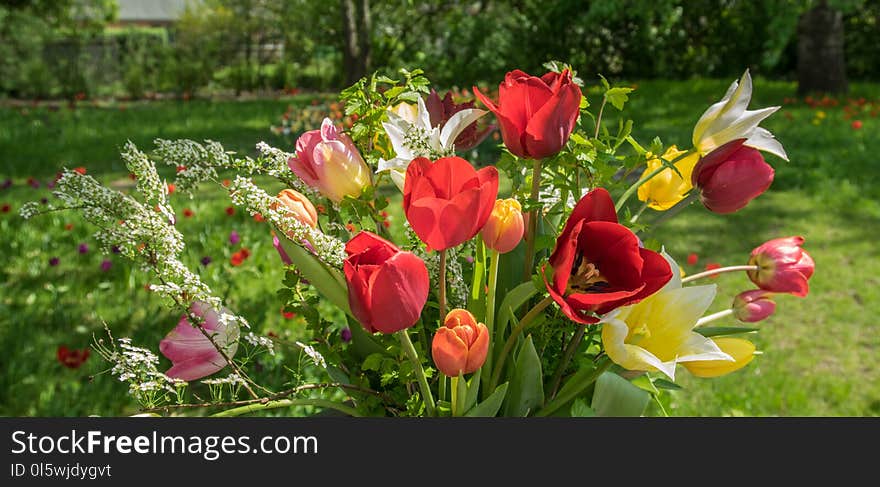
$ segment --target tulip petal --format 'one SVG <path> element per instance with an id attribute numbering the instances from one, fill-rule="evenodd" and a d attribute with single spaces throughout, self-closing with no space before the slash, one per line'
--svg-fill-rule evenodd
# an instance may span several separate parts
<path id="1" fill-rule="evenodd" d="M 744 207 L 753 199 L 767 190 L 773 182 L 775 170 L 763 160 L 757 150 L 750 148 L 741 149 L 715 170 L 711 178 L 701 189 L 701 199 L 704 205 L 711 211 L 722 214 L 734 212 Z M 752 154 L 742 151 L 755 151 Z"/>
<path id="2" fill-rule="evenodd" d="M 695 147 L 700 147 L 704 139 L 739 119 L 750 103 L 752 91 L 752 80 L 747 69 L 741 79 L 732 83 L 722 99 L 708 108 L 700 118 L 695 126 L 693 134 L 693 142 Z"/>
<path id="3" fill-rule="evenodd" d="M 585 259 L 596 265 L 609 282 L 618 287 L 629 289 L 640 286 L 642 282 L 641 275 L 643 260 L 641 256 L 638 238 L 626 227 L 617 223 L 602 221 L 585 222 L 582 231 L 584 237 L 578 239 L 579 250 L 583 253 Z"/>
<path id="4" fill-rule="evenodd" d="M 747 340 L 736 338 L 723 337 L 721 338 L 715 338 L 714 341 L 721 351 L 727 354 L 733 360 L 691 361 L 683 364 L 693 376 L 704 378 L 710 378 L 717 377 L 731 373 L 744 367 L 753 360 L 755 351 L 755 345 Z"/>
<path id="5" fill-rule="evenodd" d="M 605 350 L 611 360 L 618 365 L 628 370 L 645 371 L 659 371 L 668 376 L 670 380 L 674 380 L 675 368 L 675 360 L 665 362 L 644 348 L 636 345 L 624 343 L 629 333 L 629 326 L 624 322 L 613 317 L 607 321 L 603 319 L 602 332 L 602 339 Z"/>
<path id="6" fill-rule="evenodd" d="M 781 107 L 775 106 L 752 111 L 745 111 L 739 119 L 727 126 L 717 132 L 709 134 L 702 139 L 699 146 L 699 150 L 703 153 L 707 153 L 724 144 L 732 140 L 751 137 L 761 121 L 762 121 L 777 111 Z"/>
<path id="7" fill-rule="evenodd" d="M 775 155 L 786 161 L 789 160 L 788 156 L 781 143 L 767 130 L 761 127 L 756 127 L 744 145 Z"/>
<path id="8" fill-rule="evenodd" d="M 552 156 L 559 152 L 568 140 L 577 120 L 581 95 L 579 88 L 575 84 L 571 83 L 559 91 L 559 93 L 550 98 L 534 115 L 529 118 L 523 138 L 523 143 L 531 158 L 538 159 Z"/>
<path id="9" fill-rule="evenodd" d="M 373 324 L 377 330 L 383 333 L 393 333 L 410 327 L 417 322 L 428 297 L 429 287 L 429 276 L 424 262 L 412 253 L 403 251 L 396 254 L 385 262 L 371 277 L 370 300 Z"/>
<path id="10" fill-rule="evenodd" d="M 461 132 L 477 120 L 488 112 L 478 109 L 464 109 L 452 115 L 442 128 L 440 135 L 440 143 L 443 148 L 448 148 L 452 147 L 454 142 Z"/>
<path id="11" fill-rule="evenodd" d="M 464 373 L 469 374 L 477 371 L 484 364 L 488 352 L 489 338 L 489 333 L 486 325 L 479 322 L 476 326 L 477 334 L 476 338 L 471 343 L 468 351 L 466 363 L 464 369 Z"/>
<path id="12" fill-rule="evenodd" d="M 435 334 L 432 343 L 432 357 L 436 366 L 441 372 L 450 377 L 458 377 L 466 367 L 468 351 L 466 345 L 453 330 L 445 327 L 440 327 Z"/>

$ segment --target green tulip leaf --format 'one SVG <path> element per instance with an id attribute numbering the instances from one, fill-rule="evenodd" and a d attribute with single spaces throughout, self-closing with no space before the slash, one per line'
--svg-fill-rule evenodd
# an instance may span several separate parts
<path id="1" fill-rule="evenodd" d="M 658 378 L 653 380 L 653 385 L 659 389 L 674 390 L 680 390 L 684 388 L 675 383 L 665 379 Z"/>
<path id="2" fill-rule="evenodd" d="M 510 383 L 510 389 L 504 404 L 504 416 L 524 417 L 544 402 L 543 377 L 541 360 L 534 346 L 531 335 L 529 335 L 522 345 L 516 358 Z"/>
<path id="3" fill-rule="evenodd" d="M 477 370 L 470 380 L 467 385 L 466 399 L 464 407 L 464 410 L 467 411 L 473 408 L 477 401 L 479 393 L 481 378 L 482 368 Z"/>
<path id="4" fill-rule="evenodd" d="M 596 417 L 596 412 L 589 406 L 588 406 L 584 400 L 579 398 L 573 401 L 572 404 L 570 414 L 571 417 Z"/>
<path id="5" fill-rule="evenodd" d="M 591 407 L 595 411 L 597 416 L 606 417 L 637 417 L 642 415 L 651 397 L 651 394 L 626 380 L 622 377 L 612 372 L 605 372 L 596 381 Z"/>
<path id="6" fill-rule="evenodd" d="M 476 405 L 465 414 L 466 417 L 493 417 L 497 414 L 501 407 L 508 388 L 508 383 L 505 382 L 497 387 L 493 393 L 484 401 Z"/>
<path id="7" fill-rule="evenodd" d="M 729 327 L 703 327 L 695 328 L 695 331 L 706 337 L 722 336 L 740 334 L 756 332 L 760 329 L 756 327 L 735 326 Z"/>

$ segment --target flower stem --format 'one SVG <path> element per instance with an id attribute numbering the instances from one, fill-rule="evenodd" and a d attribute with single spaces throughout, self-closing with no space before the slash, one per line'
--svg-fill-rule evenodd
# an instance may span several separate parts
<path id="1" fill-rule="evenodd" d="M 577 381 L 573 387 L 567 390 L 563 389 L 564 394 L 561 394 L 555 398 L 535 415 L 539 417 L 549 416 L 554 412 L 577 397 L 601 376 L 612 364 L 612 362 L 609 357 L 605 356 L 599 361 L 594 369 L 582 377 L 578 373 L 570 380 Z"/>
<path id="2" fill-rule="evenodd" d="M 534 306 L 522 319 L 517 326 L 512 330 L 511 334 L 506 341 L 500 354 L 491 379 L 488 391 L 494 391 L 500 378 L 506 358 L 509 354 L 521 333 L 532 323 L 543 310 L 553 302 L 552 298 L 548 296 Z"/>
<path id="3" fill-rule="evenodd" d="M 523 282 L 528 281 L 532 274 L 535 252 L 535 243 L 539 213 L 540 208 L 534 207 L 529 213 L 528 229 L 526 235 L 526 249 L 523 278 Z M 532 185 L 530 198 L 532 202 L 537 201 L 539 197 L 542 159 L 534 159 L 532 178 Z"/>
<path id="4" fill-rule="evenodd" d="M 607 102 L 607 97 L 603 95 L 603 98 L 598 115 L 597 115 L 595 128 L 594 139 L 597 139 L 599 134 L 601 123 L 602 115 L 603 117 L 604 108 Z"/>
<path id="5" fill-rule="evenodd" d="M 435 405 L 432 393 L 420 361 L 410 338 L 409 338 L 406 328 L 398 333 L 402 347 L 413 365 L 422 394 L 428 416 L 434 416 L 435 410 Z"/>
<path id="6" fill-rule="evenodd" d="M 709 270 L 686 277 L 682 280 L 682 284 L 694 281 L 695 280 L 723 273 L 742 271 L 758 270 L 761 268 L 756 265 L 742 265 L 738 266 L 731 266 L 714 269 Z"/>
<path id="7" fill-rule="evenodd" d="M 707 323 L 721 319 L 731 315 L 734 313 L 733 309 L 727 309 L 722 311 L 709 315 L 703 317 L 698 320 L 695 326 L 698 327 Z"/>
<path id="8" fill-rule="evenodd" d="M 458 385 L 459 377 L 453 375 L 450 379 L 450 386 L 451 398 L 450 402 L 451 406 L 451 415 L 454 417 L 460 413 L 458 403 L 460 400 L 458 392 L 459 383 Z"/>
<path id="9" fill-rule="evenodd" d="M 566 347 L 564 351 L 562 359 L 551 381 L 551 387 L 550 398 L 555 397 L 559 387 L 564 372 L 571 360 L 575 352 L 579 346 L 585 334 L 586 326 L 584 325 L 578 325 L 578 328 Z"/>
<path id="10" fill-rule="evenodd" d="M 492 337 L 494 333 L 494 323 L 495 313 L 496 293 L 500 256 L 499 252 L 492 250 L 490 258 L 491 258 L 489 270 L 488 287 L 485 322 L 489 335 L 487 336 Z M 491 377 L 494 342 L 490 341 L 488 353 L 484 364 L 482 368 L 483 372 L 487 377 Z"/>
<path id="11" fill-rule="evenodd" d="M 233 417 L 269 409 L 282 408 L 298 406 L 313 406 L 336 410 L 354 417 L 359 417 L 363 416 L 359 411 L 345 404 L 318 398 L 304 398 L 300 399 L 288 399 L 269 401 L 265 403 L 256 403 L 219 412 L 212 415 L 212 417 Z"/>
<path id="12" fill-rule="evenodd" d="M 446 293 L 446 276 L 447 256 L 447 252 L 445 249 L 440 251 L 439 258 L 440 256 L 439 269 L 439 282 L 438 295 L 440 318 L 440 322 L 443 323 L 445 319 L 447 306 Z"/>

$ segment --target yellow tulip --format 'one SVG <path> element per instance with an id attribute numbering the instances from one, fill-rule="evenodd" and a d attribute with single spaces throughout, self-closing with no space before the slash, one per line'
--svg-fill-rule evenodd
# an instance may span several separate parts
<path id="1" fill-rule="evenodd" d="M 712 339 L 722 351 L 733 357 L 734 361 L 695 361 L 682 364 L 689 370 L 692 375 L 704 378 L 710 378 L 717 377 L 731 373 L 744 367 L 751 362 L 755 354 L 755 345 L 749 341 L 744 339 L 723 337 Z"/>
<path id="2" fill-rule="evenodd" d="M 680 175 L 671 169 L 664 170 L 640 186 L 638 190 L 638 198 L 642 201 L 648 203 L 648 207 L 658 211 L 666 211 L 682 200 L 692 188 L 691 175 L 695 166 L 701 157 L 697 152 L 677 160 L 674 164 Z M 654 156 L 648 152 L 647 174 L 662 167 L 662 160 Z M 670 162 L 686 152 L 678 150 L 676 146 L 671 146 L 663 155 L 663 159 Z"/>
<path id="3" fill-rule="evenodd" d="M 698 320 L 706 311 L 715 297 L 716 285 L 682 287 L 677 264 L 667 254 L 662 253 L 669 262 L 673 272 L 673 278 L 662 290 L 634 305 L 623 307 L 602 318 L 602 340 L 606 352 L 613 362 L 628 370 L 645 371 L 660 371 L 673 380 L 676 364 L 697 361 L 727 362 L 733 363 L 734 359 L 719 348 L 716 343 L 693 330 Z"/>

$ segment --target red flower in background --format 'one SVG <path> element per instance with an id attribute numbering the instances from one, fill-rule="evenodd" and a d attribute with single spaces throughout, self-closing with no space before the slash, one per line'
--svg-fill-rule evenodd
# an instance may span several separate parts
<path id="1" fill-rule="evenodd" d="M 557 154 L 567 142 L 575 126 L 579 113 L 580 102 L 582 95 L 580 88 L 573 82 L 570 71 L 566 70 L 561 73 L 550 72 L 538 78 L 517 69 L 508 73 L 499 87 L 499 97 L 497 105 L 474 86 L 473 90 L 478 99 L 495 114 L 500 124 L 502 137 L 508 150 L 519 157 L 534 159 L 544 158 Z"/>
<path id="2" fill-rule="evenodd" d="M 435 90 L 432 89 L 430 94 L 426 99 L 425 104 L 429 114 L 431 126 L 443 128 L 447 121 L 456 113 L 462 110 L 474 108 L 474 100 L 459 104 L 454 103 L 451 92 L 447 92 L 442 100 Z M 454 146 L 456 150 L 464 151 L 472 149 L 481 143 L 495 127 L 491 126 L 479 130 L 476 121 L 461 131 L 454 141 Z"/>
<path id="3" fill-rule="evenodd" d="M 363 231 L 349 241 L 345 249 L 348 257 L 344 262 L 344 271 L 348 288 L 349 303 L 352 313 L 368 332 L 392 333 L 411 327 L 416 323 L 427 300 L 429 289 L 429 275 L 424 262 L 411 252 L 402 251 L 392 243 L 372 233 Z"/>
<path id="4" fill-rule="evenodd" d="M 244 247 L 237 251 L 231 255 L 230 260 L 231 265 L 235 267 L 240 266 L 250 255 L 250 251 Z"/>
<path id="5" fill-rule="evenodd" d="M 688 255 L 687 260 L 688 265 L 693 266 L 697 264 L 698 260 L 698 256 L 696 253 L 692 253 Z"/>
<path id="6" fill-rule="evenodd" d="M 768 189 L 774 178 L 775 171 L 764 159 L 758 150 L 744 145 L 746 139 L 739 139 L 727 143 L 707 154 L 696 165 L 692 173 L 692 183 L 700 192 L 700 198 L 705 207 L 713 212 L 721 214 L 732 213 L 744 207 L 753 199 Z"/>
<path id="7" fill-rule="evenodd" d="M 542 270 L 546 286 L 552 298 L 556 301 L 567 316 L 578 323 L 591 324 L 600 321 L 594 314 L 601 315 L 624 305 L 633 304 L 661 289 L 672 277 L 672 271 L 666 259 L 657 253 L 641 247 L 639 240 L 627 227 L 619 224 L 612 199 L 605 189 L 598 188 L 586 194 L 577 204 L 557 240 L 555 248 L 549 260 L 553 275 L 548 275 L 546 265 Z"/>
<path id="8" fill-rule="evenodd" d="M 466 160 L 459 157 L 445 157 L 432 162 L 426 158 L 415 158 L 408 167 L 405 180 L 403 206 L 406 217 L 416 234 L 433 250 L 444 250 L 458 245 L 472 238 L 479 232 L 490 216 L 497 195 L 499 182 L 497 170 L 491 166 L 476 171 Z"/>
<path id="9" fill-rule="evenodd" d="M 225 208 L 225 213 L 229 216 L 233 216 L 235 213 L 235 208 L 231 206 Z"/>
<path id="10" fill-rule="evenodd" d="M 73 369 L 79 368 L 88 358 L 90 354 L 90 350 L 88 348 L 80 349 L 70 349 L 64 345 L 60 345 L 57 350 L 57 358 L 60 363 L 66 367 Z"/>
<path id="11" fill-rule="evenodd" d="M 84 167 L 77 167 L 72 170 L 82 175 L 84 175 L 87 173 L 87 169 Z"/>

